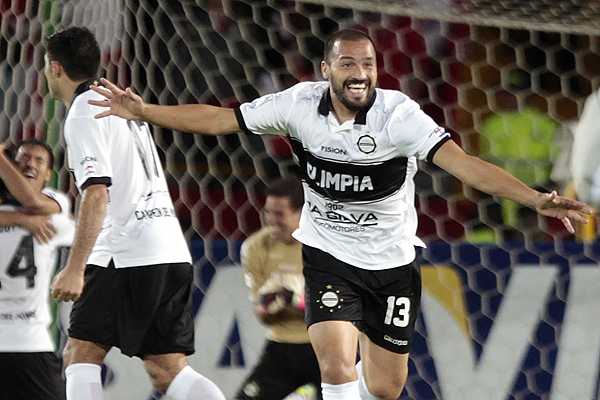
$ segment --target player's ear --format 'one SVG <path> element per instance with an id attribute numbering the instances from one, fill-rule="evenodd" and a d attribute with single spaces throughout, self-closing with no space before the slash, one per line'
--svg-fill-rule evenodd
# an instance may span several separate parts
<path id="1" fill-rule="evenodd" d="M 50 61 L 50 72 L 51 70 L 53 76 L 58 77 L 59 77 L 63 74 L 64 70 L 63 66 L 58 62 L 56 61 Z"/>
<path id="2" fill-rule="evenodd" d="M 44 184 L 48 184 L 51 181 L 53 172 L 52 168 L 48 168 L 46 172 L 45 173 L 44 180 Z"/>
<path id="3" fill-rule="evenodd" d="M 329 78 L 330 68 L 328 64 L 325 60 L 322 60 L 320 65 L 321 73 L 324 79 L 328 80 Z"/>

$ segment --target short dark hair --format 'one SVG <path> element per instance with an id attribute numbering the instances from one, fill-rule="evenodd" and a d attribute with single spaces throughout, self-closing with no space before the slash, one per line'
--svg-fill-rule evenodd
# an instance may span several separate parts
<path id="1" fill-rule="evenodd" d="M 82 27 L 73 27 L 59 31 L 46 37 L 46 49 L 49 60 L 59 62 L 63 67 L 68 77 L 75 81 L 90 79 L 97 76 L 100 63 L 100 49 L 97 41 L 92 32 L 88 28 Z"/>
<path id="2" fill-rule="evenodd" d="M 34 139 L 31 139 L 20 142 L 16 149 L 17 153 L 21 147 L 26 146 L 37 146 L 43 148 L 47 152 L 48 156 L 48 168 L 52 170 L 54 166 L 54 155 L 51 147 L 45 142 L 40 140 Z"/>
<path id="3" fill-rule="evenodd" d="M 268 187 L 266 191 L 267 196 L 280 197 L 284 197 L 289 199 L 290 205 L 296 211 L 301 209 L 304 203 L 303 187 L 299 179 L 295 177 L 288 177 L 284 178 L 280 178 L 272 182 Z"/>
<path id="4" fill-rule="evenodd" d="M 375 49 L 375 44 L 368 34 L 358 30 L 352 29 L 342 29 L 332 34 L 328 39 L 325 45 L 324 52 L 324 60 L 328 60 L 334 46 L 337 41 L 352 41 L 369 40 Z"/>

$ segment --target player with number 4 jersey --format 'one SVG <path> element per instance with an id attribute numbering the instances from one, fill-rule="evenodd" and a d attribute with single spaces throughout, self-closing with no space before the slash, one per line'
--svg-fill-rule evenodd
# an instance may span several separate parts
<path id="1" fill-rule="evenodd" d="M 70 203 L 67 197 L 62 193 L 46 188 L 42 193 L 57 200 L 61 207 L 61 213 L 52 216 L 48 219 L 55 233 L 45 244 L 35 240 L 31 232 L 19 224 L 0 225 L 0 352 L 24 352 L 55 351 L 55 346 L 47 329 L 51 320 L 48 307 L 49 287 L 51 276 L 57 266 L 61 249 L 71 245 L 74 231 L 74 223 L 69 213 Z M 0 204 L 0 212 L 20 214 L 23 219 L 28 218 L 16 204 Z"/>
<path id="2" fill-rule="evenodd" d="M 39 399 L 52 400 L 63 400 L 65 395 L 65 387 L 61 372 L 60 362 L 55 353 L 55 346 L 48 329 L 51 319 L 48 301 L 50 279 L 59 261 L 62 250 L 71 245 L 74 232 L 74 223 L 70 215 L 70 201 L 64 194 L 44 187 L 52 175 L 53 158 L 52 151 L 45 143 L 33 139 L 19 144 L 14 162 L 5 155 L 0 144 L 0 179 L 8 190 L 0 195 L 0 375 L 3 383 L 0 389 L 0 399 L 21 400 Z"/>

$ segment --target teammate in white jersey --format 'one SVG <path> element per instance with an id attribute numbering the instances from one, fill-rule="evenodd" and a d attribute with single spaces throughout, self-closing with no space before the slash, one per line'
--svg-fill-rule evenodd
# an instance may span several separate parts
<path id="1" fill-rule="evenodd" d="M 118 347 L 124 355 L 141 357 L 156 390 L 176 400 L 206 399 L 221 400 L 224 396 L 214 384 L 187 365 L 186 356 L 194 352 L 194 322 L 192 312 L 193 273 L 190 254 L 174 210 L 161 164 L 148 125 L 115 117 L 99 120 L 93 117 L 100 110 L 88 104 L 89 100 L 100 97 L 88 88 L 97 72 L 100 60 L 100 51 L 97 41 L 88 29 L 73 27 L 48 36 L 44 70 L 50 93 L 68 108 L 64 129 L 69 165 L 81 196 L 75 239 L 66 264 L 53 282 L 53 295 L 57 300 L 75 300 L 70 317 L 69 337 L 65 352 L 67 400 L 97 400 L 102 398 L 101 364 L 111 347 Z"/>
<path id="2" fill-rule="evenodd" d="M 417 269 L 412 266 L 415 256 L 414 246 L 424 245 L 415 235 L 417 225 L 413 181 L 418 159 L 425 159 L 444 169 L 467 184 L 488 193 L 509 198 L 535 209 L 541 214 L 561 219 L 569 231 L 573 231 L 569 218 L 583 222 L 591 210 L 587 205 L 561 197 L 554 193 L 546 194 L 535 191 L 498 167 L 466 154 L 450 139 L 448 134 L 421 110 L 416 103 L 400 92 L 377 89 L 377 66 L 374 45 L 368 36 L 358 31 L 343 30 L 333 35 L 326 45 L 321 71 L 327 82 L 304 82 L 284 91 L 262 97 L 235 110 L 205 105 L 162 106 L 147 104 L 129 89 L 124 91 L 106 80 L 94 90 L 106 97 L 91 104 L 107 107 L 98 117 L 114 115 L 199 134 L 222 135 L 244 130 L 257 134 L 288 135 L 304 171 L 305 201 L 299 228 L 294 235 L 303 245 L 304 274 L 306 279 L 306 320 L 309 325 L 309 335 L 320 365 L 323 399 L 397 399 L 406 382 L 409 345 L 419 307 L 421 285 Z M 361 368 L 354 367 L 358 341 L 360 345 Z"/>
<path id="3" fill-rule="evenodd" d="M 58 261 L 61 248 L 71 245 L 75 225 L 70 215 L 70 203 L 66 195 L 44 187 L 52 176 L 53 156 L 52 151 L 45 143 L 35 140 L 23 141 L 18 147 L 14 163 L 5 156 L 2 145 L 0 145 L 0 180 L 6 185 L 7 193 L 0 194 L 0 373 L 2 383 L 0 387 L 0 398 L 15 400 L 45 399 L 50 400 L 64 399 L 65 387 L 58 358 L 55 353 L 55 345 L 48 330 L 51 320 L 48 301 L 50 280 Z"/>

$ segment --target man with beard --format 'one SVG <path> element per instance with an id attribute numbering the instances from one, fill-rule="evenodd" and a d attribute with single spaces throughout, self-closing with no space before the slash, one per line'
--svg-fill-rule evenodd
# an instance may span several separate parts
<path id="1" fill-rule="evenodd" d="M 0 144 L 0 179 L 5 185 L 8 193 L 0 194 L 0 373 L 3 383 L 0 389 L 0 398 L 15 400 L 37 399 L 62 400 L 65 395 L 65 385 L 61 375 L 61 364 L 55 353 L 55 345 L 48 330 L 51 320 L 48 302 L 50 280 L 58 261 L 61 248 L 71 244 L 74 231 L 74 223 L 70 215 L 70 202 L 64 194 L 45 187 L 52 175 L 53 157 L 51 149 L 45 143 L 34 140 L 21 142 L 17 150 L 14 163 L 8 158 Z"/>
<path id="2" fill-rule="evenodd" d="M 549 193 L 538 193 L 500 168 L 465 153 L 450 138 L 449 134 L 422 111 L 418 104 L 399 91 L 377 89 L 377 61 L 373 42 L 363 32 L 343 30 L 334 34 L 326 44 L 321 70 L 326 82 L 302 82 L 284 91 L 262 97 L 235 110 L 204 105 L 163 106 L 147 104 L 130 89 L 123 90 L 103 79 L 104 87 L 93 88 L 106 99 L 90 103 L 109 108 L 96 117 L 117 115 L 130 119 L 139 119 L 177 130 L 210 135 L 223 135 L 243 130 L 250 133 L 287 135 L 303 170 L 305 201 L 299 227 L 293 236 L 303 244 L 303 259 L 306 284 L 306 319 L 310 338 L 320 366 L 323 399 L 397 399 L 407 379 L 409 350 L 420 301 L 421 285 L 418 270 L 415 266 L 415 246 L 425 246 L 416 236 L 417 214 L 414 205 L 414 176 L 417 171 L 417 159 L 426 160 L 442 168 L 467 184 L 488 193 L 509 198 L 535 209 L 541 214 L 561 219 L 569 231 L 573 231 L 570 218 L 582 222 L 591 211 L 587 205 Z M 355 368 L 357 344 L 360 344 L 361 367 Z"/>

